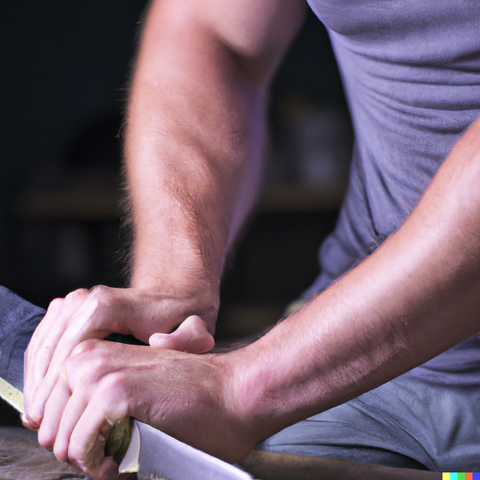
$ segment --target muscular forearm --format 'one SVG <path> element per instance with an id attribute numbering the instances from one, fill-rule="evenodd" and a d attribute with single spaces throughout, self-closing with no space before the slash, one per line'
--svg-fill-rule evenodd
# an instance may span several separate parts
<path id="1" fill-rule="evenodd" d="M 149 13 L 134 74 L 127 115 L 125 143 L 126 170 L 131 201 L 134 235 L 132 288 L 121 289 L 99 286 L 89 291 L 80 289 L 53 301 L 31 340 L 26 357 L 25 392 L 25 426 L 38 429 L 43 422 L 46 406 L 67 360 L 77 346 L 89 339 L 104 339 L 112 333 L 131 334 L 155 347 L 199 353 L 211 350 L 218 303 L 219 281 L 225 254 L 253 200 L 259 179 L 260 159 L 263 147 L 263 120 L 266 88 L 273 71 L 302 22 L 305 12 L 304 0 L 284 0 L 227 2 L 220 0 L 153 0 Z"/>
<path id="2" fill-rule="evenodd" d="M 480 308 L 480 201 L 480 121 L 477 121 L 463 137 L 446 160 L 419 205 L 400 229 L 369 258 L 301 310 L 284 321 L 255 344 L 224 357 L 225 363 L 234 365 L 231 386 L 239 401 L 259 440 L 296 421 L 334 406 L 373 388 L 422 363 L 480 330 L 479 312 Z"/>
<path id="3" fill-rule="evenodd" d="M 277 48 L 270 52 L 266 45 L 245 44 L 245 32 L 221 31 L 211 19 L 214 2 L 205 2 L 198 13 L 198 2 L 167 2 L 154 2 L 145 29 L 132 87 L 127 120 L 126 147 L 127 170 L 135 232 L 132 286 L 156 290 L 186 305 L 185 314 L 199 314 L 214 322 L 218 305 L 218 286 L 225 254 L 254 199 L 260 177 L 260 160 L 263 154 L 265 89 L 281 51 Z M 256 66 L 260 59 L 264 60 L 261 70 Z"/>

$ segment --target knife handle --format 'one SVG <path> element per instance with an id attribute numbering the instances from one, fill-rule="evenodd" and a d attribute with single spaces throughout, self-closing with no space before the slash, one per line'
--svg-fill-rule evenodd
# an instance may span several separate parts
<path id="1" fill-rule="evenodd" d="M 112 456 L 115 462 L 119 465 L 123 459 L 131 441 L 133 428 L 133 418 L 129 417 L 122 420 L 117 423 L 107 439 L 105 446 L 105 456 Z"/>

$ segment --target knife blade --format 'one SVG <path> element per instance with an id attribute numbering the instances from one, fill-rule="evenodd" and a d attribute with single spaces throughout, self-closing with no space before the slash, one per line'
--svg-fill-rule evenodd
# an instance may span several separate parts
<path id="1" fill-rule="evenodd" d="M 153 478 L 177 480 L 252 480 L 251 475 L 233 465 L 227 463 L 202 451 L 196 449 L 144 423 L 134 420 L 133 425 L 132 439 L 124 458 L 119 466 L 119 472 L 124 473 L 137 471 L 139 479 L 148 478 Z"/>
<path id="2" fill-rule="evenodd" d="M 138 478 L 152 479 L 189 480 L 251 480 L 252 478 L 249 474 L 235 466 L 227 463 L 180 441 L 150 426 L 136 420 L 120 421 L 106 442 L 110 444 L 110 451 L 119 465 L 119 473 L 138 473 Z M 23 404 L 23 393 L 0 377 L 0 397 L 21 413 L 24 413 Z"/>

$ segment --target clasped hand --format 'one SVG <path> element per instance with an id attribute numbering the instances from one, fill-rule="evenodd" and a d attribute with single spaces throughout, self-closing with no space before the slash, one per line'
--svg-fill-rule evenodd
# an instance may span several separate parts
<path id="1" fill-rule="evenodd" d="M 52 301 L 44 318 L 35 331 L 25 355 L 25 386 L 24 390 L 25 414 L 22 419 L 26 427 L 39 429 L 39 441 L 45 447 L 52 448 L 59 459 L 73 461 L 99 478 L 108 478 L 116 467 L 111 459 L 99 460 L 104 455 L 101 446 L 115 422 L 129 415 L 154 425 L 156 415 L 168 415 L 170 399 L 161 399 L 155 386 L 160 380 L 165 385 L 167 376 L 188 381 L 185 371 L 169 362 L 178 355 L 204 362 L 204 356 L 182 354 L 164 349 L 195 353 L 203 353 L 213 348 L 214 340 L 205 323 L 198 315 L 187 315 L 191 306 L 179 308 L 180 302 L 136 289 L 116 289 L 105 287 L 97 287 L 91 291 L 77 290 L 64 298 Z M 132 334 L 149 343 L 151 347 L 136 347 L 101 341 L 112 333 Z"/>

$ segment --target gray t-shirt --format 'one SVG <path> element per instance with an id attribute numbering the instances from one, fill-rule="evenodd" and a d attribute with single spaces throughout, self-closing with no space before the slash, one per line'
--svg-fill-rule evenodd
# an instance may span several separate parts
<path id="1" fill-rule="evenodd" d="M 309 0 L 310 7 L 327 26 L 340 68 L 355 130 L 355 143 L 348 191 L 334 233 L 327 238 L 320 250 L 321 275 L 305 295 L 325 288 L 373 251 L 386 238 L 398 229 L 418 202 L 444 159 L 463 132 L 480 114 L 480 3 L 476 0 Z"/>

